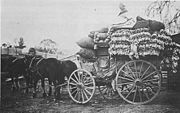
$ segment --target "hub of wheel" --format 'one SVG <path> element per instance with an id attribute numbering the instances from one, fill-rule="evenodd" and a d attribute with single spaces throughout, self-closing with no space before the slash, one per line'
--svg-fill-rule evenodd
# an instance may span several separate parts
<path id="1" fill-rule="evenodd" d="M 142 87 L 143 85 L 143 83 L 141 79 L 137 79 L 134 81 L 136 86 L 138 87 Z"/>
<path id="2" fill-rule="evenodd" d="M 78 83 L 76 87 L 80 90 L 80 89 L 84 89 L 84 87 L 83 83 Z"/>

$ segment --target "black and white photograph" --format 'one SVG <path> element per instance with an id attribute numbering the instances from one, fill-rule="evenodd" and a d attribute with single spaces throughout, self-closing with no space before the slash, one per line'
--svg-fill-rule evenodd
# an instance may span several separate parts
<path id="1" fill-rule="evenodd" d="M 1 36 L 1 50 L 0 98 L 0 113 L 180 113 L 180 0 L 0 0 L 1 9 L 0 7 L 1 16 L 0 23 L 1 28 L 0 32 Z"/>

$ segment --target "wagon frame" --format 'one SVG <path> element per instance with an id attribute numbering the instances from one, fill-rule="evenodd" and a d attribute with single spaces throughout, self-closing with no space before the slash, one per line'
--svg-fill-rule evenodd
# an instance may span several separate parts
<path id="1" fill-rule="evenodd" d="M 67 85 L 69 95 L 73 101 L 80 104 L 84 104 L 90 101 L 94 94 L 97 85 L 100 92 L 105 98 L 110 99 L 116 98 L 120 96 L 122 99 L 129 103 L 134 104 L 146 104 L 150 102 L 155 99 L 158 95 L 160 91 L 161 87 L 161 74 L 157 66 L 156 66 L 150 62 L 145 60 L 133 59 L 135 60 L 124 61 L 124 63 L 120 65 L 119 66 L 118 62 L 123 62 L 123 60 L 116 61 L 116 69 L 109 67 L 109 69 L 113 69 L 117 76 L 113 77 L 109 76 L 110 77 L 104 76 L 106 77 L 98 77 L 93 73 L 88 71 L 82 67 L 81 68 L 74 71 L 70 76 L 68 80 L 68 87 Z M 81 60 L 80 63 L 82 63 Z"/>

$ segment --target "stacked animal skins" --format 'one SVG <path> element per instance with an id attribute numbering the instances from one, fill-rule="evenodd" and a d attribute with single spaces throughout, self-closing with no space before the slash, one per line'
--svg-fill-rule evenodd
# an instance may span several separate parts
<path id="1" fill-rule="evenodd" d="M 110 55 L 128 55 L 130 53 L 131 47 L 131 40 L 130 42 L 131 31 L 127 29 L 121 29 L 123 30 L 118 30 L 113 33 L 112 33 L 111 37 L 111 41 L 109 43 L 110 46 L 109 51 Z"/>
<path id="2" fill-rule="evenodd" d="M 81 50 L 76 54 L 78 54 L 82 57 L 88 59 L 95 59 L 96 55 L 97 44 L 100 43 L 108 45 L 108 43 L 110 40 L 108 33 L 108 28 L 102 28 L 102 29 L 95 31 L 90 32 L 88 36 L 88 37 L 82 39 L 77 42 L 77 43 L 81 48 Z"/>
<path id="3" fill-rule="evenodd" d="M 104 43 L 108 44 L 110 40 L 109 33 L 108 32 L 108 28 L 102 28 L 102 29 L 95 31 L 90 32 L 88 36 L 92 38 L 94 41 L 94 43 L 98 44 L 99 43 Z"/>
<path id="4" fill-rule="evenodd" d="M 159 32 L 155 32 L 152 34 L 149 33 L 149 29 L 147 28 L 142 28 L 133 30 L 129 29 L 123 29 L 115 31 L 111 36 L 111 40 L 109 43 L 110 47 L 109 49 L 109 53 L 112 55 L 132 55 L 137 58 L 140 56 L 153 55 L 157 55 L 158 57 L 160 53 L 163 49 L 164 51 L 164 46 L 165 44 L 169 44 L 171 41 L 171 39 L 164 30 L 163 30 Z"/>

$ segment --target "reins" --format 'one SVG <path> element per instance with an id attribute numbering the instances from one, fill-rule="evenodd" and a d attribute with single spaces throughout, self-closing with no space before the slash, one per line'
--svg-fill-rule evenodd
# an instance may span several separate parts
<path id="1" fill-rule="evenodd" d="M 37 58 L 34 56 L 31 60 L 30 64 L 29 65 L 29 69 L 32 67 L 33 61 Z M 35 64 L 36 68 L 37 66 L 44 58 L 40 58 L 42 59 L 39 59 L 37 63 Z M 42 74 L 37 70 L 39 69 L 36 70 L 38 75 L 42 77 Z"/>

